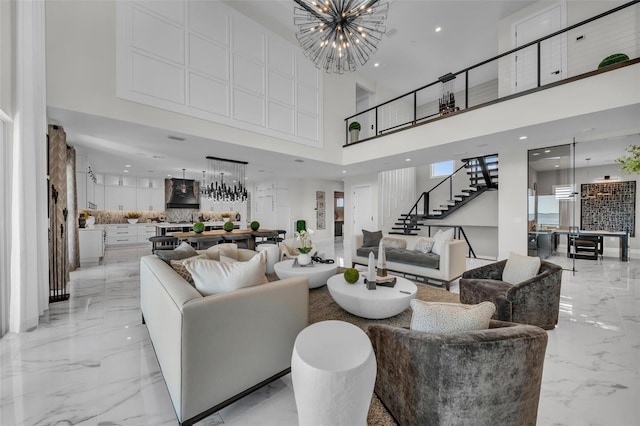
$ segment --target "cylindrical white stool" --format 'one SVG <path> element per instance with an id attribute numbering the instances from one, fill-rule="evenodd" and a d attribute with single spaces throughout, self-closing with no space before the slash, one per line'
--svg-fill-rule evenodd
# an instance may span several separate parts
<path id="1" fill-rule="evenodd" d="M 279 261 L 279 257 L 280 253 L 278 246 L 274 244 L 261 244 L 256 246 L 255 250 L 259 252 L 266 251 L 266 273 L 273 274 L 274 272 L 274 265 Z"/>
<path id="2" fill-rule="evenodd" d="M 294 391 L 300 425 L 343 425 L 347 426 L 366 425 L 368 413 L 376 377 L 376 360 L 369 338 L 361 329 L 347 322 L 331 320 L 312 324 L 299 333 L 294 344 L 291 366 Z"/>

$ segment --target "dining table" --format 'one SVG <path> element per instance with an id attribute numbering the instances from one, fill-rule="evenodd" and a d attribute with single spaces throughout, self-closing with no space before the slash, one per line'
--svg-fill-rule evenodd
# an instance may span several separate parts
<path id="1" fill-rule="evenodd" d="M 273 235 L 277 237 L 279 231 L 275 230 L 263 229 L 253 230 L 248 228 L 246 229 L 233 229 L 232 231 L 218 230 L 211 230 L 198 233 L 193 231 L 183 232 L 172 232 L 169 234 L 183 241 L 200 238 L 216 236 L 224 237 L 228 236 L 230 241 L 236 237 L 248 236 L 247 241 L 248 249 L 255 250 L 256 237 L 263 237 L 266 235 Z"/>

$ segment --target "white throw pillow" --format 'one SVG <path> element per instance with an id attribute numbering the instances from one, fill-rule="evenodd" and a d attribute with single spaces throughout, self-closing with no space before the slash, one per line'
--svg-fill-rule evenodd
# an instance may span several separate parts
<path id="1" fill-rule="evenodd" d="M 440 255 L 443 250 L 445 244 L 452 240 L 454 235 L 454 228 L 450 228 L 445 231 L 439 230 L 433 237 L 434 241 L 434 245 L 430 252 L 435 254 Z"/>
<path id="2" fill-rule="evenodd" d="M 486 329 L 489 327 L 489 322 L 496 309 L 494 303 L 486 301 L 476 305 L 471 305 L 456 303 L 434 302 L 427 302 L 413 298 L 410 303 L 413 311 L 410 327 L 412 330 L 444 334 Z"/>
<path id="3" fill-rule="evenodd" d="M 224 243 L 222 244 L 214 245 L 206 250 L 205 252 L 208 258 L 214 260 L 220 260 L 220 255 L 237 260 L 238 258 L 237 249 L 237 245 L 234 243 Z"/>
<path id="4" fill-rule="evenodd" d="M 204 296 L 230 292 L 244 287 L 248 287 L 269 282 L 265 276 L 266 264 L 266 259 L 265 252 L 262 252 L 246 262 L 226 263 L 208 259 L 197 259 L 190 262 L 185 262 L 185 266 L 193 278 L 196 289 Z"/>
<path id="5" fill-rule="evenodd" d="M 435 241 L 431 238 L 427 238 L 429 239 L 422 239 L 418 240 L 414 248 L 414 252 L 415 251 L 423 253 L 430 253 L 432 250 L 435 243 Z"/>
<path id="6" fill-rule="evenodd" d="M 512 252 L 509 257 L 505 265 L 502 276 L 502 280 L 510 284 L 515 285 L 528 280 L 537 275 L 540 269 L 541 261 L 539 257 L 532 257 L 520 255 Z"/>

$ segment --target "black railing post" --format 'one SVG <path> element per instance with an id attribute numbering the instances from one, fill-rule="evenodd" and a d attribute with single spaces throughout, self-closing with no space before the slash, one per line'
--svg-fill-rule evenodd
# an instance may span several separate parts
<path id="1" fill-rule="evenodd" d="M 469 87 L 469 80 L 468 71 L 469 70 L 465 71 L 465 109 L 468 109 L 469 101 L 468 103 Z"/>
<path id="2" fill-rule="evenodd" d="M 454 174 L 451 174 L 449 178 L 449 184 L 450 188 L 449 197 L 448 201 L 453 201 L 453 185 L 452 183 Z"/>
<path id="3" fill-rule="evenodd" d="M 541 43 L 542 42 L 538 41 L 537 46 L 537 87 L 540 87 L 541 83 Z"/>
<path id="4" fill-rule="evenodd" d="M 349 125 L 348 120 L 347 118 L 345 121 L 345 144 L 343 145 L 348 145 L 349 141 L 349 133 L 348 129 Z"/>
<path id="5" fill-rule="evenodd" d="M 415 90 L 413 93 L 413 124 L 416 124 L 417 120 L 417 93 Z"/>
<path id="6" fill-rule="evenodd" d="M 376 107 L 375 110 L 375 134 L 378 134 L 378 107 Z"/>

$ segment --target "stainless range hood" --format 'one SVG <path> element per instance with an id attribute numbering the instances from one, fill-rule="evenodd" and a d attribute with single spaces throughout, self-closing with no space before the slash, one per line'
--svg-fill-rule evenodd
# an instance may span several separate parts
<path id="1" fill-rule="evenodd" d="M 174 178 L 165 180 L 165 185 L 170 196 L 166 206 L 167 209 L 200 209 L 200 203 L 199 182 L 194 180 Z"/>

